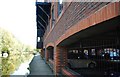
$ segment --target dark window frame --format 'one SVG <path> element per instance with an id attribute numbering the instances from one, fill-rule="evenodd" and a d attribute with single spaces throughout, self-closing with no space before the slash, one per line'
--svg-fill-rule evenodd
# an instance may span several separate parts
<path id="1" fill-rule="evenodd" d="M 55 15 L 54 11 L 54 7 L 53 5 L 52 12 L 52 27 L 50 28 L 54 28 L 55 20 Z"/>

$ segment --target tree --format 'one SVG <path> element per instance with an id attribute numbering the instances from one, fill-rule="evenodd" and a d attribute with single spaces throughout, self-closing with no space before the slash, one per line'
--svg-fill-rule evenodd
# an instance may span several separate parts
<path id="1" fill-rule="evenodd" d="M 12 33 L 9 32 L 1 28 L 0 29 L 0 54 L 5 53 L 5 52 L 9 53 L 9 57 L 5 58 L 1 57 L 0 58 L 0 69 L 2 69 L 2 73 L 3 75 L 7 75 L 13 72 L 20 64 L 26 60 L 29 60 L 31 55 L 28 53 L 32 50 L 33 50 L 31 46 L 27 45 L 24 44 L 15 38 Z M 1 58 L 2 58 L 2 62 L 1 63 Z"/>
<path id="2" fill-rule="evenodd" d="M 7 31 L 5 31 L 5 30 L 0 28 L 0 36 L 1 40 L 0 41 L 1 45 L 0 46 L 1 52 L 5 52 L 10 53 L 10 51 L 12 47 L 12 46 L 14 43 L 13 39 L 13 35 Z"/>

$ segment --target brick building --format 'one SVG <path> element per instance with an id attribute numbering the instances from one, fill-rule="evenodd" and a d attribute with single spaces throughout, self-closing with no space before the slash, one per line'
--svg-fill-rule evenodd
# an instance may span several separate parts
<path id="1" fill-rule="evenodd" d="M 118 55 L 118 60 L 120 60 L 119 56 L 120 54 L 119 49 L 120 51 L 120 42 L 119 38 L 120 34 L 120 2 L 74 2 L 71 0 L 69 1 L 71 2 L 50 2 L 52 3 L 47 2 L 41 3 L 43 2 L 36 2 L 36 6 L 37 12 L 36 10 L 37 20 L 37 48 L 43 49 L 41 53 L 46 62 L 47 63 L 48 63 L 56 75 L 62 74 L 67 75 L 72 75 L 70 76 L 77 75 L 79 74 L 74 72 L 76 71 L 72 70 L 72 71 L 66 68 L 67 66 L 68 68 L 68 56 L 70 56 L 69 53 L 70 50 L 79 54 L 79 52 L 81 49 L 83 53 L 84 50 L 88 50 L 88 56 L 92 56 L 92 51 L 90 50 L 95 50 L 95 55 L 94 59 L 101 60 L 103 59 L 101 58 L 97 59 L 97 55 L 98 56 L 101 54 L 97 52 L 101 49 L 104 49 L 102 50 L 108 49 L 108 52 L 102 51 L 103 53 L 102 55 L 106 55 L 104 53 L 109 53 L 111 58 L 110 58 L 110 62 L 112 58 L 113 61 L 114 61 L 113 57 L 117 57 L 114 55 L 111 57 L 112 53 L 115 54 L 114 53 Z M 105 58 L 105 62 L 107 63 L 107 61 Z M 114 50 L 116 51 L 111 51 L 109 50 Z M 75 51 L 79 50 L 78 51 L 78 52 Z M 119 69 L 116 70 L 119 71 Z M 96 68 L 99 69 L 101 68 Z"/>

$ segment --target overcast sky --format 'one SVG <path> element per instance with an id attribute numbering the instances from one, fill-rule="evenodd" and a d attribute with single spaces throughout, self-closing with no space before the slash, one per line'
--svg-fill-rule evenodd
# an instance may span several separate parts
<path id="1" fill-rule="evenodd" d="M 35 47 L 36 43 L 36 10 L 35 1 L 37 0 L 0 0 L 0 27 L 1 27 L 13 33 L 15 36 L 16 37 L 21 41 L 26 44 L 27 44 L 31 45 Z"/>

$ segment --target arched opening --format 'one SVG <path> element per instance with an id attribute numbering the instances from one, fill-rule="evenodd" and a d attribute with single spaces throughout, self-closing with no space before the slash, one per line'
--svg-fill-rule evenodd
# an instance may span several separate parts
<path id="1" fill-rule="evenodd" d="M 54 69 L 54 47 L 52 46 L 48 46 L 46 49 L 46 53 L 45 51 L 46 55 L 46 61 L 52 70 Z"/>
<path id="2" fill-rule="evenodd" d="M 68 65 L 70 68 L 71 69 L 77 72 L 78 73 L 79 73 L 86 77 L 91 75 L 92 77 L 96 77 L 111 76 L 112 73 L 114 77 L 115 76 L 119 76 L 117 75 L 120 74 L 119 70 L 120 68 L 120 42 L 119 38 L 120 34 L 120 28 L 118 27 L 117 29 L 106 32 L 98 35 L 92 36 L 85 38 L 82 39 L 76 42 L 71 44 L 68 46 L 67 47 L 68 50 L 67 51 L 68 59 L 67 57 L 68 61 Z M 89 73 L 88 75 L 86 74 Z M 84 72 L 85 71 L 87 72 Z M 89 72 L 90 71 L 92 72 Z M 97 73 L 94 73 L 95 72 Z"/>
<path id="3" fill-rule="evenodd" d="M 120 23 L 118 21 L 119 17 L 117 17 L 105 22 L 97 24 L 97 25 L 90 27 L 75 34 L 63 40 L 59 43 L 58 42 L 58 46 L 63 46 L 67 48 L 67 63 L 70 68 L 68 71 L 71 69 L 75 72 L 81 74 L 86 77 L 90 76 L 95 77 L 102 77 L 107 76 L 107 77 L 112 75 L 114 76 L 118 76 L 118 74 L 120 74 L 119 70 L 120 68 L 120 39 L 120 29 L 119 25 Z M 85 71 L 87 72 L 84 72 Z"/>
<path id="4" fill-rule="evenodd" d="M 47 57 L 51 60 L 54 60 L 54 47 L 50 46 L 47 48 L 47 49 L 49 56 Z"/>

